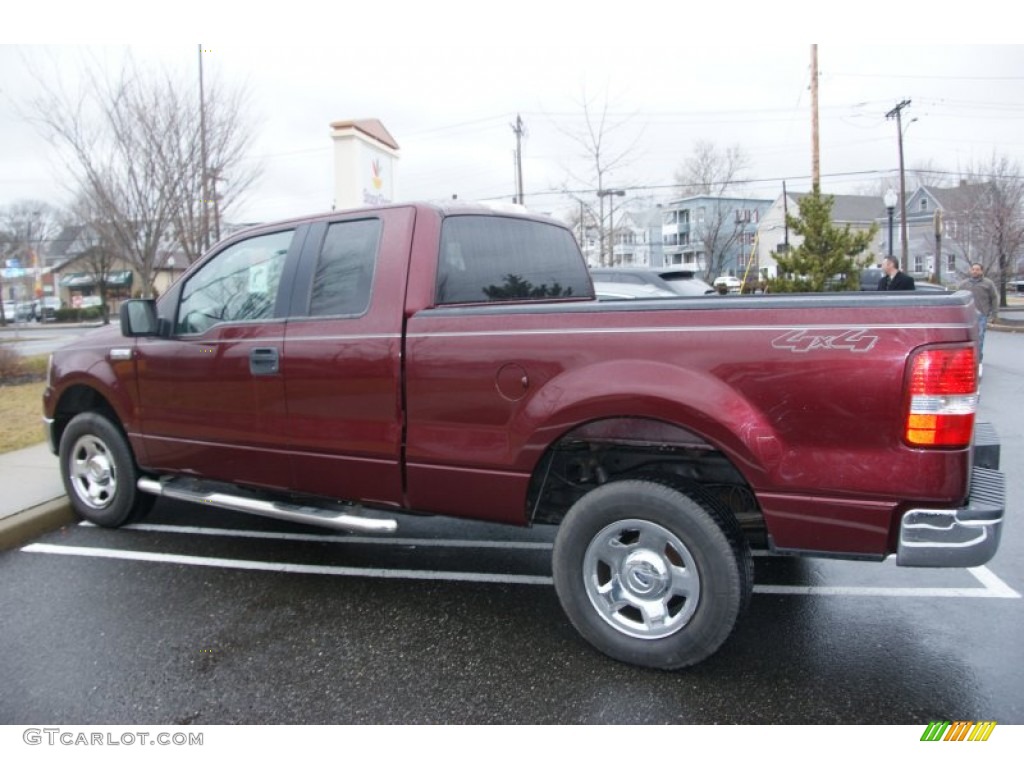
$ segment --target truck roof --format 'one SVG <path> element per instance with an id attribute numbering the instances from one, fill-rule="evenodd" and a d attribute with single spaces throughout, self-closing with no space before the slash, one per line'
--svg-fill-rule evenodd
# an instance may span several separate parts
<path id="1" fill-rule="evenodd" d="M 448 201 L 411 201 L 327 211 L 265 222 L 246 227 L 222 239 L 219 243 L 267 229 L 275 229 L 279 227 L 329 219 L 341 215 L 410 207 L 432 211 L 443 217 L 455 215 L 485 215 L 510 216 L 546 222 L 565 228 L 565 223 L 547 214 L 531 212 L 524 206 L 515 203 L 500 201 L 470 201 L 450 200 Z"/>

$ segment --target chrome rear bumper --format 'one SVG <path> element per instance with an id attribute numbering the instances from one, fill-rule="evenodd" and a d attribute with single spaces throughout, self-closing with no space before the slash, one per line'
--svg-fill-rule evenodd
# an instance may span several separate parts
<path id="1" fill-rule="evenodd" d="M 972 472 L 969 501 L 966 506 L 956 509 L 912 509 L 904 514 L 900 527 L 897 557 L 897 565 L 916 567 L 974 567 L 988 562 L 998 549 L 1005 508 L 1005 488 L 1004 475 L 997 470 L 980 467 L 976 462 Z"/>

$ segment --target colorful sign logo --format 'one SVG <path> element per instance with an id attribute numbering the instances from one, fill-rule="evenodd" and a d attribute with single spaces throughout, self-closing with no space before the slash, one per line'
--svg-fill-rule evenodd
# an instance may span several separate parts
<path id="1" fill-rule="evenodd" d="M 996 721 L 981 721 L 977 722 L 969 721 L 932 721 L 926 728 L 920 741 L 987 741 L 992 732 L 997 724 Z"/>
<path id="2" fill-rule="evenodd" d="M 371 163 L 372 178 L 371 182 L 375 190 L 380 191 L 385 184 L 381 175 L 381 165 L 379 159 L 374 159 Z"/>

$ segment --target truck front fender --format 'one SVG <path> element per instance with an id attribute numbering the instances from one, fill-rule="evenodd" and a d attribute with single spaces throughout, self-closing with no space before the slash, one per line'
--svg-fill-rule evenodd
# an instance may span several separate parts
<path id="1" fill-rule="evenodd" d="M 125 345 L 124 353 L 107 350 L 105 354 L 97 354 L 96 349 L 67 350 L 54 357 L 50 374 L 50 384 L 44 392 L 43 407 L 45 417 L 52 422 L 52 443 L 59 445 L 60 434 L 67 422 L 77 414 L 89 410 L 106 410 L 131 440 L 134 451 L 139 452 L 141 445 L 131 437 L 138 430 L 137 421 L 134 362 L 130 343 Z M 140 461 L 144 458 L 136 455 Z"/>

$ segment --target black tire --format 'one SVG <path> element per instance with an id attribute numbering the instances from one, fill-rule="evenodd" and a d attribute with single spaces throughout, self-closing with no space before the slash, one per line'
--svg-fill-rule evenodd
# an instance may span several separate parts
<path id="1" fill-rule="evenodd" d="M 564 611 L 581 635 L 603 653 L 622 662 L 662 669 L 678 669 L 698 663 L 714 653 L 730 635 L 752 592 L 752 562 L 749 549 L 735 521 L 717 507 L 697 486 L 688 487 L 684 481 L 628 480 L 611 482 L 588 493 L 571 508 L 557 533 L 553 554 L 554 585 Z"/>
<path id="2" fill-rule="evenodd" d="M 59 452 L 61 474 L 65 489 L 76 513 L 86 520 L 104 527 L 117 527 L 141 518 L 151 507 L 156 497 L 138 491 L 136 486 L 139 476 L 132 452 L 124 435 L 106 416 L 93 412 L 76 415 L 65 429 L 61 438 Z"/>

